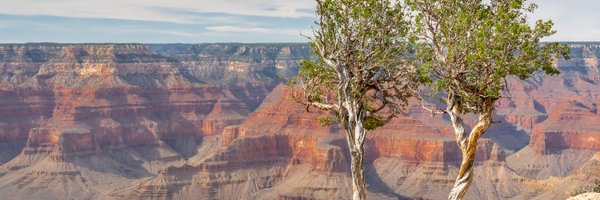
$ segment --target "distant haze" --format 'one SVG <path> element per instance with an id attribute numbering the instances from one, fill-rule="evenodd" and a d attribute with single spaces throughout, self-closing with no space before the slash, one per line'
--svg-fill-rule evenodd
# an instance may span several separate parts
<path id="1" fill-rule="evenodd" d="M 309 35 L 314 21 L 313 13 L 314 1 L 309 0 L 150 0 L 4 0 L 0 2 L 0 42 L 8 43 L 35 42 L 131 42 L 176 43 L 227 42 L 307 42 L 306 38 L 300 35 Z M 557 34 L 547 40 L 551 41 L 600 41 L 600 21 L 597 20 L 600 16 L 596 9 L 600 7 L 600 2 L 591 0 L 532 0 L 539 5 L 539 10 L 531 16 L 532 20 L 541 18 L 555 21 Z"/>

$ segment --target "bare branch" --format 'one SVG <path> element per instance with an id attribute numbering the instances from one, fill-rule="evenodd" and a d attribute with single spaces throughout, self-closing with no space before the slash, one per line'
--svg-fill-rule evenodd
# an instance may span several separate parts
<path id="1" fill-rule="evenodd" d="M 443 110 L 438 108 L 438 107 L 434 105 L 430 105 L 430 107 L 428 107 L 426 106 L 424 101 L 422 100 L 421 99 L 421 104 L 422 108 L 430 112 L 433 118 L 436 114 L 443 114 L 447 113 L 447 112 Z"/>

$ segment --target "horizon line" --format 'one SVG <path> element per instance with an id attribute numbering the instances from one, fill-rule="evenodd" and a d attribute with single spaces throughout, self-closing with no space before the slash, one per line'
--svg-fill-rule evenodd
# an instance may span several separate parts
<path id="1" fill-rule="evenodd" d="M 291 41 L 289 42 L 201 42 L 197 43 L 189 42 L 163 42 L 165 43 L 159 42 L 155 43 L 151 42 L 0 42 L 0 45 L 39 45 L 44 44 L 65 45 L 91 44 L 99 45 L 122 44 L 140 44 L 161 45 L 178 44 L 185 45 L 208 44 L 308 44 L 311 42 L 297 42 Z M 549 41 L 539 42 L 543 44 L 546 43 L 600 43 L 600 39 L 596 41 Z"/>

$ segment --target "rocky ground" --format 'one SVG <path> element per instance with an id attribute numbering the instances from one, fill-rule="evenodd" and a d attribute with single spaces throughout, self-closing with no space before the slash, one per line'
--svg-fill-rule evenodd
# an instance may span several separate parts
<path id="1" fill-rule="evenodd" d="M 579 195 L 578 195 L 574 197 L 569 198 L 566 200 L 595 200 L 600 199 L 600 193 L 587 193 Z"/>

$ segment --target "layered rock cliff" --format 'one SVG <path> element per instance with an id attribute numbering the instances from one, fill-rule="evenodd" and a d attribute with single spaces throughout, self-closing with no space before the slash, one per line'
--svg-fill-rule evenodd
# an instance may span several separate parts
<path id="1" fill-rule="evenodd" d="M 350 195 L 349 160 L 344 130 L 336 125 L 323 128 L 316 119 L 328 113 L 315 110 L 308 111 L 302 106 L 288 99 L 292 90 L 280 84 L 280 78 L 296 74 L 299 59 L 311 58 L 309 46 L 294 44 L 176 44 L 156 45 L 134 44 L 0 44 L 0 152 L 0 192 L 16 199 L 194 199 L 345 199 Z M 468 195 L 472 199 L 562 199 L 587 180 L 600 178 L 600 140 L 599 113 L 600 69 L 596 58 L 600 53 L 598 44 L 572 44 L 572 61 L 557 60 L 557 66 L 562 73 L 555 77 L 537 76 L 527 81 L 510 80 L 507 95 L 499 102 L 494 124 L 479 144 L 476 160 L 476 180 Z M 366 168 L 370 199 L 396 199 L 411 198 L 444 199 L 453 182 L 461 157 L 446 116 L 433 117 L 415 101 L 405 110 L 407 114 L 368 134 Z"/>
<path id="2" fill-rule="evenodd" d="M 537 153 L 541 154 L 568 148 L 600 150 L 599 133 L 600 127 L 598 123 L 599 118 L 598 107 L 600 100 L 600 66 L 598 60 L 600 53 L 600 44 L 573 43 L 571 47 L 572 51 L 570 60 L 558 60 L 556 64 L 561 74 L 557 76 L 546 77 L 539 75 L 527 81 L 510 80 L 508 89 L 510 93 L 510 98 L 503 101 L 499 112 L 506 116 L 507 121 L 514 123 L 520 128 L 533 134 L 530 144 L 535 148 Z"/>
<path id="3" fill-rule="evenodd" d="M 103 173 L 113 173 L 115 180 L 106 179 L 111 182 L 123 177 L 139 180 L 166 170 L 169 166 L 185 163 L 187 158 L 197 155 L 199 147 L 211 136 L 219 135 L 226 126 L 238 124 L 249 114 L 280 81 L 279 76 L 289 74 L 289 70 L 297 69 L 298 59 L 307 57 L 308 47 L 301 45 L 243 45 L 239 44 L 217 45 L 159 45 L 125 44 L 8 44 L 0 46 L 0 148 L 5 149 L 0 155 L 0 175 L 5 175 L 6 184 L 0 187 L 14 189 L 15 183 L 25 191 L 29 191 L 29 184 L 34 185 L 65 178 L 87 177 L 83 190 L 92 195 L 111 187 L 122 187 L 117 184 L 111 186 L 104 181 Z M 36 198 L 45 193 L 42 191 L 24 192 L 23 198 Z M 55 194 L 57 198 L 71 194 L 77 190 Z M 120 184 L 132 184 L 128 181 L 121 180 Z M 173 47 L 180 51 L 167 51 Z M 92 174 L 85 173 L 91 169 Z"/>

